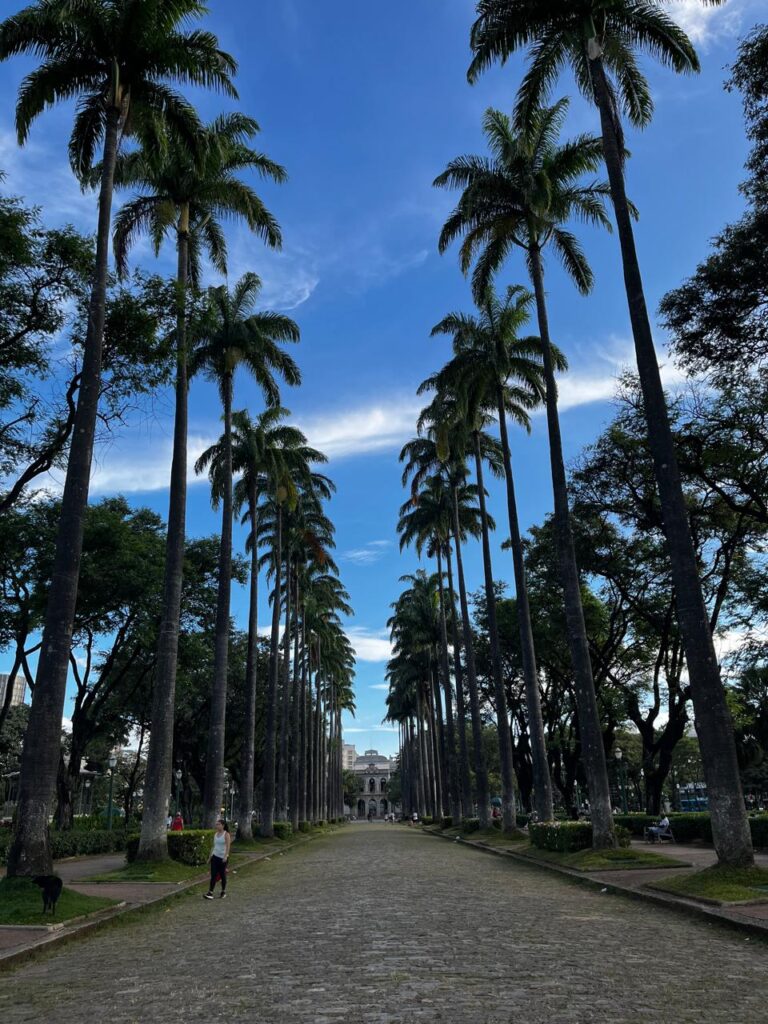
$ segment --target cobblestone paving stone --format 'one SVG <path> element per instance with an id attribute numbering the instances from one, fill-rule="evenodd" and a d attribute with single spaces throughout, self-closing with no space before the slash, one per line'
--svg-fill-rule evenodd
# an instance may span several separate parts
<path id="1" fill-rule="evenodd" d="M 651 906 L 596 892 L 525 865 L 490 856 L 399 827 L 360 824 L 316 841 L 233 877 L 226 902 L 189 897 L 160 912 L 101 933 L 0 977 L 0 1020 L 5 1024 L 34 1021 L 38 1024 L 145 1024 L 158 1021 L 180 1024 L 221 1021 L 263 1024 L 449 1024 L 641 1024 L 646 1021 L 674 1024 L 763 1024 L 768 1018 L 768 945 Z"/>

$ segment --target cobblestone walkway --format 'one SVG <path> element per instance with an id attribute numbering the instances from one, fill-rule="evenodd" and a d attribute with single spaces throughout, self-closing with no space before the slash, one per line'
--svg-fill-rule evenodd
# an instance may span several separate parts
<path id="1" fill-rule="evenodd" d="M 768 1012 L 768 946 L 645 904 L 600 894 L 546 873 L 398 827 L 360 824 L 314 842 L 231 879 L 229 900 L 210 903 L 192 896 L 164 910 L 94 936 L 0 978 L 0 1022 L 34 1021 L 38 1024 L 155 1024 L 194 1024 L 217 1021 L 263 1024 L 396 1024 L 413 1021 L 452 1024 L 630 1024 L 647 1021 L 675 1024 L 765 1024 Z"/>

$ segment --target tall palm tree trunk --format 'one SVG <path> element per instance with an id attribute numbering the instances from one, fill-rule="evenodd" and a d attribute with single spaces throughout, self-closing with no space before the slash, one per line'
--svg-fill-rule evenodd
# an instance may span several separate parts
<path id="1" fill-rule="evenodd" d="M 280 700 L 279 747 L 277 766 L 277 802 L 276 815 L 278 820 L 287 820 L 288 790 L 288 737 L 290 725 L 290 707 L 291 691 L 290 668 L 290 628 L 292 584 L 292 567 L 290 553 L 286 560 L 286 600 L 282 666 L 281 673 L 282 684 Z"/>
<path id="2" fill-rule="evenodd" d="M 436 782 L 437 786 L 436 815 L 441 817 L 449 813 L 449 786 L 445 729 L 442 704 L 439 659 L 435 658 L 433 662 L 432 682 L 433 686 L 432 699 L 434 707 L 435 737 Z"/>
<path id="3" fill-rule="evenodd" d="M 308 727 L 307 688 L 308 683 L 307 672 L 306 625 L 306 605 L 302 607 L 301 626 L 302 631 L 301 654 L 301 670 L 299 699 L 300 703 L 300 728 L 299 751 L 298 780 L 298 809 L 299 821 L 306 821 L 308 817 L 307 803 L 308 797 L 308 767 L 310 762 L 309 749 L 309 740 L 311 731 Z"/>
<path id="4" fill-rule="evenodd" d="M 487 828 L 491 826 L 490 801 L 487 767 L 483 743 L 482 726 L 473 642 L 460 544 L 461 535 L 459 522 L 457 489 L 454 484 L 452 488 L 453 500 L 453 529 L 463 633 L 473 738 L 475 776 L 476 780 L 478 816 L 481 828 Z"/>
<path id="5" fill-rule="evenodd" d="M 185 540 L 188 414 L 188 387 L 186 317 L 186 302 L 189 260 L 189 207 L 183 205 L 179 212 L 177 250 L 176 372 L 173 449 L 170 481 L 162 614 L 159 633 L 156 670 L 152 697 L 151 728 L 148 748 L 138 860 L 152 861 L 167 858 L 167 821 L 173 781 L 172 770 L 175 696 Z"/>
<path id="6" fill-rule="evenodd" d="M 545 735 L 541 707 L 536 660 L 528 595 L 522 542 L 520 532 L 503 392 L 499 387 L 497 394 L 497 407 L 506 483 L 507 505 L 515 580 L 517 612 L 521 645 L 521 652 L 533 772 L 534 808 L 540 821 L 553 820 L 552 788 L 548 765 Z"/>
<path id="7" fill-rule="evenodd" d="M 7 876 L 50 874 L 52 865 L 48 833 L 49 809 L 55 792 L 61 742 L 61 723 L 64 706 L 81 559 L 85 513 L 87 505 L 100 388 L 113 186 L 119 136 L 120 110 L 110 106 L 106 119 L 96 246 L 96 264 L 90 300 L 88 322 L 77 405 L 57 533 L 56 547 L 37 673 L 20 768 L 16 830 L 8 855 Z"/>
<path id="8" fill-rule="evenodd" d="M 276 518 L 274 559 L 275 577 L 273 596 L 269 673 L 266 700 L 266 713 L 262 778 L 262 798 L 260 835 L 266 838 L 274 837 L 275 785 L 275 768 L 277 737 L 277 687 L 279 668 L 279 637 L 281 602 L 282 542 L 282 507 L 278 502 Z"/>
<path id="9" fill-rule="evenodd" d="M 446 562 L 448 577 L 448 591 L 454 658 L 454 671 L 456 691 L 457 726 L 459 746 L 459 769 L 462 817 L 473 817 L 473 807 L 469 755 L 466 732 L 466 712 L 461 654 L 460 636 L 457 617 L 451 551 L 451 543 L 446 545 Z"/>
<path id="10" fill-rule="evenodd" d="M 222 382 L 222 393 L 224 406 L 222 524 L 219 558 L 217 608 L 215 634 L 213 682 L 211 697 L 203 807 L 203 826 L 211 829 L 220 813 L 224 784 L 225 732 L 229 645 L 233 515 L 232 446 L 232 396 L 233 378 L 231 372 L 226 372 Z"/>
<path id="11" fill-rule="evenodd" d="M 426 803 L 422 755 L 422 748 L 419 738 L 419 725 L 417 716 L 413 715 L 409 719 L 410 740 L 413 757 L 414 783 L 414 791 L 417 813 L 421 816 L 425 814 Z"/>
<path id="12" fill-rule="evenodd" d="M 256 709 L 257 691 L 258 615 L 258 555 L 257 534 L 258 520 L 256 482 L 251 480 L 248 490 L 248 501 L 252 540 L 247 651 L 245 677 L 245 708 L 244 731 L 241 760 L 240 799 L 239 803 L 237 839 L 248 840 L 252 839 L 252 826 L 254 795 Z"/>
<path id="13" fill-rule="evenodd" d="M 425 707 L 424 694 L 419 691 L 418 702 L 418 710 L 419 728 L 418 732 L 421 748 L 421 760 L 423 767 L 425 806 L 425 814 L 434 815 L 434 796 L 435 792 L 434 779 L 434 769 L 432 755 L 432 731 L 428 726 L 428 711 Z"/>
<path id="14" fill-rule="evenodd" d="M 438 585 L 441 644 L 441 671 L 445 702 L 445 716 L 447 785 L 446 789 L 448 809 L 454 820 L 454 826 L 458 825 L 461 817 L 461 810 L 459 778 L 450 675 L 445 607 L 445 597 L 441 547 L 438 542 L 437 550 Z"/>
<path id="15" fill-rule="evenodd" d="M 554 514 L 569 647 L 573 664 L 579 730 L 590 801 L 594 848 L 608 848 L 615 845 L 609 783 L 581 598 L 580 584 L 571 525 L 557 401 L 557 389 L 553 364 L 540 249 L 532 245 L 528 251 L 536 302 L 539 331 L 542 343 L 546 390 L 546 407 L 554 501 Z"/>
<path id="16" fill-rule="evenodd" d="M 700 581 L 670 423 L 647 310 L 624 181 L 622 156 L 618 143 L 603 62 L 599 56 L 589 63 L 601 120 L 603 148 L 619 235 L 625 284 L 649 438 L 660 499 L 662 518 L 675 588 L 677 616 L 684 645 L 712 823 L 713 839 L 719 862 L 733 866 L 748 866 L 754 863 L 751 835 L 743 798 L 731 718 L 722 682 Z"/>
<path id="17" fill-rule="evenodd" d="M 299 747 L 301 739 L 300 731 L 301 719 L 301 703 L 299 649 L 299 624 L 300 596 L 299 579 L 297 570 L 295 585 L 293 673 L 291 713 L 291 726 L 289 742 L 289 760 L 290 764 L 289 779 L 289 802 L 290 818 L 294 831 L 298 833 L 300 804 L 299 793 Z"/>
<path id="18" fill-rule="evenodd" d="M 476 475 L 479 496 L 484 575 L 492 671 L 496 706 L 502 781 L 502 828 L 504 832 L 512 832 L 516 830 L 515 780 L 511 734 L 499 644 L 495 594 L 492 567 L 479 431 L 474 431 L 474 438 Z"/>

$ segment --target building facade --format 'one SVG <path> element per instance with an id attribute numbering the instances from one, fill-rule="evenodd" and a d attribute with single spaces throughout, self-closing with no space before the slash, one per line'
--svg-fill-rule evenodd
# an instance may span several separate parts
<path id="1" fill-rule="evenodd" d="M 366 818 L 369 814 L 374 818 L 382 818 L 390 813 L 399 811 L 399 804 L 392 804 L 389 798 L 389 785 L 391 777 L 397 766 L 397 760 L 380 754 L 375 750 L 368 750 L 356 757 L 352 768 L 359 781 L 356 807 L 350 808 L 350 812 L 358 818 Z"/>
<path id="2" fill-rule="evenodd" d="M 342 766 L 343 770 L 354 770 L 355 762 L 357 758 L 357 753 L 355 745 L 343 743 L 342 746 Z"/>
<path id="3" fill-rule="evenodd" d="M 17 674 L 11 683 L 8 673 L 0 673 L 0 707 L 2 707 L 6 697 L 8 686 L 12 685 L 12 692 L 10 706 L 18 706 L 24 704 L 26 693 L 26 681 L 23 675 Z"/>

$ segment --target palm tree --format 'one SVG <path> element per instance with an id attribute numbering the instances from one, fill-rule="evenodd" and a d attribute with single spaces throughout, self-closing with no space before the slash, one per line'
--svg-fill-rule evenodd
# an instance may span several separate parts
<path id="1" fill-rule="evenodd" d="M 412 493 L 417 492 L 422 483 L 431 475 L 438 474 L 444 477 L 451 495 L 452 530 L 455 549 L 461 613 L 463 646 L 466 658 L 467 681 L 470 703 L 477 796 L 478 817 L 483 828 L 490 827 L 490 801 L 474 649 L 461 546 L 467 535 L 478 537 L 481 533 L 480 511 L 473 506 L 478 492 L 466 485 L 466 450 L 459 445 L 449 443 L 443 425 L 431 424 L 426 432 L 406 443 L 400 454 L 400 461 L 406 463 L 402 477 L 404 486 L 410 478 Z M 463 718 L 461 702 L 457 701 L 462 730 Z M 455 661 L 460 666 L 460 657 Z"/>
<path id="2" fill-rule="evenodd" d="M 219 117 L 198 133 L 193 154 L 176 139 L 164 152 L 146 149 L 119 158 L 115 174 L 120 184 L 139 190 L 116 216 L 114 244 L 118 271 L 125 273 L 128 253 L 140 232 L 148 232 L 157 253 L 166 235 L 175 238 L 177 254 L 176 380 L 173 452 L 170 485 L 162 622 L 158 647 L 158 665 L 153 696 L 152 728 L 149 747 L 139 857 L 151 861 L 167 855 L 166 821 L 171 779 L 175 690 L 185 534 L 188 414 L 188 382 L 187 299 L 188 281 L 199 287 L 201 258 L 205 251 L 216 269 L 225 274 L 227 253 L 221 221 L 238 217 L 271 248 L 280 248 L 280 230 L 254 190 L 239 179 L 238 173 L 248 169 L 279 182 L 285 181 L 285 172 L 247 144 L 259 130 L 255 120 L 236 113 Z"/>
<path id="3" fill-rule="evenodd" d="M 518 423 L 529 429 L 528 412 L 532 399 L 538 403 L 544 396 L 541 344 L 538 338 L 519 338 L 518 334 L 528 321 L 532 294 L 517 286 L 509 288 L 503 301 L 488 287 L 479 305 L 479 317 L 456 313 L 450 314 L 434 327 L 432 333 L 453 335 L 454 357 L 437 375 L 437 389 L 445 384 L 474 392 L 477 401 L 495 412 L 499 427 L 507 495 L 507 508 L 514 568 L 523 671 L 534 778 L 534 806 L 540 820 L 547 821 L 553 818 L 552 793 L 548 765 L 522 544 L 518 518 L 507 423 L 508 414 L 515 417 Z M 559 369 L 565 361 L 559 357 Z"/>
<path id="4" fill-rule="evenodd" d="M 443 745 L 444 791 L 455 825 L 461 821 L 461 797 L 459 775 L 460 771 L 457 750 L 450 676 L 446 607 L 444 588 L 443 555 L 450 543 L 452 518 L 449 495 L 440 478 L 432 477 L 427 480 L 424 487 L 401 506 L 397 529 L 400 534 L 400 550 L 413 542 L 419 557 L 426 546 L 428 556 L 436 557 L 440 628 L 440 662 L 445 701 L 445 741 Z"/>
<path id="5" fill-rule="evenodd" d="M 17 100 L 16 125 L 20 145 L 26 141 L 33 121 L 47 106 L 77 98 L 78 105 L 69 146 L 70 162 L 77 176 L 87 180 L 99 142 L 102 146 L 95 264 L 75 421 L 66 472 L 56 550 L 30 720 L 31 725 L 22 760 L 19 788 L 18 823 L 8 862 L 8 874 L 50 874 L 51 864 L 47 833 L 48 811 L 54 788 L 60 750 L 60 731 L 67 677 L 100 386 L 114 173 L 121 139 L 133 134 L 146 145 L 163 150 L 166 130 L 191 143 L 199 125 L 193 109 L 168 83 L 202 85 L 236 96 L 231 80 L 236 62 L 220 50 L 212 33 L 183 28 L 189 20 L 202 17 L 208 10 L 199 0 L 97 0 L 79 4 L 68 0 L 39 0 L 0 24 L 0 61 L 21 53 L 41 58 L 41 63 L 23 80 Z"/>
<path id="6" fill-rule="evenodd" d="M 212 827 L 220 810 L 224 779 L 224 749 L 230 615 L 233 497 L 232 437 L 232 406 L 234 373 L 239 366 L 246 368 L 256 380 L 268 404 L 277 405 L 280 397 L 275 375 L 279 375 L 289 386 L 297 386 L 301 379 L 298 367 L 281 346 L 284 342 L 299 342 L 299 328 L 289 317 L 273 312 L 253 312 L 261 287 L 260 279 L 253 273 L 246 273 L 232 290 L 222 286 L 210 290 L 210 318 L 206 318 L 203 333 L 190 358 L 190 375 L 201 372 L 217 383 L 223 406 L 224 432 L 221 441 L 221 455 L 212 474 L 214 504 L 221 499 L 222 515 L 214 662 L 203 809 L 203 827 Z M 199 474 L 214 462 L 214 450 L 210 447 L 197 461 L 195 469 Z"/>
<path id="7" fill-rule="evenodd" d="M 245 717 L 240 769 L 240 784 L 237 838 L 247 841 L 252 838 L 252 826 L 254 795 L 256 707 L 258 681 L 257 676 L 258 602 L 259 549 L 254 540 L 258 535 L 258 507 L 260 494 L 274 468 L 275 453 L 283 448 L 300 444 L 302 436 L 296 428 L 282 422 L 289 414 L 286 409 L 278 406 L 265 409 L 254 421 L 245 410 L 234 412 L 232 418 L 232 466 L 235 473 L 241 474 L 235 485 L 233 497 L 235 510 L 245 509 L 242 522 L 249 524 L 251 532 L 246 545 L 251 557 L 249 596 L 248 637 L 245 677 Z"/>
<path id="8" fill-rule="evenodd" d="M 575 0 L 479 0 L 471 41 L 474 57 L 469 70 L 470 82 L 496 60 L 503 62 L 518 49 L 528 49 L 529 65 L 520 90 L 516 114 L 518 126 L 531 124 L 541 102 L 564 66 L 570 66 L 580 91 L 597 106 L 600 115 L 602 147 L 618 229 L 626 291 L 649 438 L 676 595 L 677 614 L 684 644 L 712 818 L 713 836 L 719 860 L 726 865 L 745 866 L 753 863 L 752 845 L 739 774 L 733 730 L 705 606 L 671 427 L 649 319 L 632 226 L 632 207 L 625 192 L 622 114 L 637 128 L 644 128 L 652 118 L 653 104 L 648 84 L 639 66 L 638 51 L 652 56 L 679 73 L 696 72 L 700 66 L 694 47 L 682 29 L 665 13 L 663 0 Z M 706 0 L 713 5 L 723 0 Z"/>
<path id="9" fill-rule="evenodd" d="M 573 217 L 610 228 L 603 202 L 608 186 L 600 183 L 578 184 L 585 173 L 598 169 L 601 151 L 600 139 L 585 134 L 561 146 L 557 141 L 568 103 L 563 99 L 552 107 L 537 110 L 525 132 L 516 132 L 507 116 L 489 108 L 484 119 L 484 129 L 493 157 L 465 156 L 453 160 L 435 182 L 438 187 L 462 187 L 460 200 L 441 231 L 440 248 L 443 252 L 455 238 L 464 235 L 460 253 L 462 271 L 467 272 L 477 254 L 472 280 L 476 300 L 483 296 L 491 277 L 515 247 L 523 249 L 534 287 L 546 389 L 546 407 L 559 559 L 570 651 L 574 669 L 581 743 L 592 811 L 594 847 L 614 846 L 613 821 L 605 757 L 585 626 L 570 516 L 558 410 L 555 357 L 550 337 L 545 291 L 542 250 L 548 245 L 556 251 L 570 277 L 583 294 L 592 288 L 592 273 L 576 238 L 564 225 Z"/>

